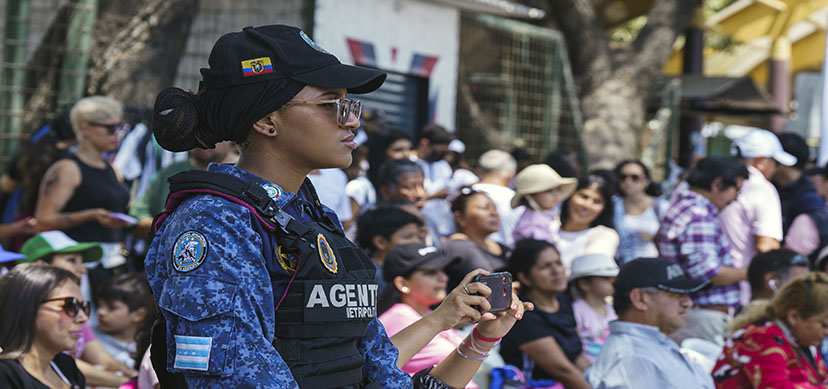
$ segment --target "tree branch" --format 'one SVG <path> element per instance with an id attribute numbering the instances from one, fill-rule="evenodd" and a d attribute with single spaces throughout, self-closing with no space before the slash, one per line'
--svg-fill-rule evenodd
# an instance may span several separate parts
<path id="1" fill-rule="evenodd" d="M 592 0 L 547 0 L 547 8 L 558 29 L 563 32 L 566 41 L 573 74 L 580 82 L 581 89 L 580 96 L 593 89 L 612 77 L 612 69 L 613 65 L 608 36 L 602 26 L 599 18 L 596 14 Z"/>
<path id="2" fill-rule="evenodd" d="M 655 1 L 647 16 L 647 23 L 639 33 L 636 39 L 631 45 L 630 52 L 634 54 L 627 60 L 619 63 L 617 76 L 628 79 L 632 82 L 643 86 L 650 84 L 654 74 L 661 74 L 662 69 L 669 57 L 676 38 L 689 24 L 692 19 L 694 11 L 700 4 L 699 0 L 661 0 Z M 647 92 L 650 88 L 642 88 L 642 92 Z"/>

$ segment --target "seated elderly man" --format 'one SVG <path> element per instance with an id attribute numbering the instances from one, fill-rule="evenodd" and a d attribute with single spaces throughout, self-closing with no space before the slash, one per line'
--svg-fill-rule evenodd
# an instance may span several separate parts
<path id="1" fill-rule="evenodd" d="M 585 378 L 593 389 L 643 388 L 706 389 L 714 388 L 712 377 L 701 367 L 683 357 L 677 344 L 667 336 L 684 325 L 684 316 L 693 303 L 688 294 L 702 289 L 708 285 L 708 281 L 690 279 L 685 275 L 680 266 L 662 258 L 639 258 L 624 265 L 614 282 L 614 307 L 619 319 L 610 323 L 610 334 L 596 360 L 585 372 Z"/>

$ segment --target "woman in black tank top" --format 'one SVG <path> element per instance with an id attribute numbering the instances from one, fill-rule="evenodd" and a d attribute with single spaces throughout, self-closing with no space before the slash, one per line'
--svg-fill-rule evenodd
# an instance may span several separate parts
<path id="1" fill-rule="evenodd" d="M 48 170 L 42 179 L 35 215 L 40 230 L 62 230 L 70 237 L 80 242 L 97 242 L 112 243 L 123 242 L 125 235 L 125 222 L 110 216 L 114 213 L 125 213 L 129 199 L 129 189 L 122 183 L 112 167 L 103 157 L 104 152 L 117 150 L 119 140 L 119 132 L 123 130 L 121 104 L 113 99 L 101 96 L 92 96 L 79 100 L 71 111 L 72 125 L 79 138 L 79 146 L 69 157 L 57 161 Z"/>

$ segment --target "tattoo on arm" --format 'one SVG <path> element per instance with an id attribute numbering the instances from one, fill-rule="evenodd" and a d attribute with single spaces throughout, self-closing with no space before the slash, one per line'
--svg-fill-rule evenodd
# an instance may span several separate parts
<path id="1" fill-rule="evenodd" d="M 59 181 L 59 175 L 58 173 L 54 173 L 54 174 L 47 178 L 47 180 L 44 187 L 44 194 L 48 196 L 49 195 L 51 190 Z"/>

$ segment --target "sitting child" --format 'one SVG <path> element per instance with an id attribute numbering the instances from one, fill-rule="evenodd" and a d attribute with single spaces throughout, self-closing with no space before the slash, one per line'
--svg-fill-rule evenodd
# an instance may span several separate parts
<path id="1" fill-rule="evenodd" d="M 614 291 L 613 282 L 619 272 L 619 268 L 612 257 L 602 254 L 585 254 L 573 260 L 570 278 L 570 285 L 574 290 L 574 297 L 573 310 L 577 326 L 577 330 L 583 346 L 583 354 L 590 362 L 594 362 L 609 334 L 609 322 L 615 320 L 617 316 L 611 304 L 606 303 L 607 297 L 612 296 Z"/>
<path id="2" fill-rule="evenodd" d="M 136 351 L 136 333 L 143 328 L 148 328 L 152 324 L 147 322 L 155 318 L 155 303 L 148 284 L 146 278 L 137 274 L 121 274 L 109 278 L 103 282 L 96 294 L 98 322 L 97 327 L 93 328 L 99 340 L 110 354 L 117 360 L 129 366 L 135 366 Z"/>
<path id="3" fill-rule="evenodd" d="M 561 225 L 558 209 L 560 203 L 571 195 L 577 186 L 577 179 L 561 177 L 558 173 L 546 164 L 529 165 L 515 177 L 515 194 L 511 202 L 512 209 L 521 205 L 526 206 L 526 210 L 518 220 L 513 232 L 514 242 L 527 238 L 545 241 L 553 244 L 557 242 Z"/>

